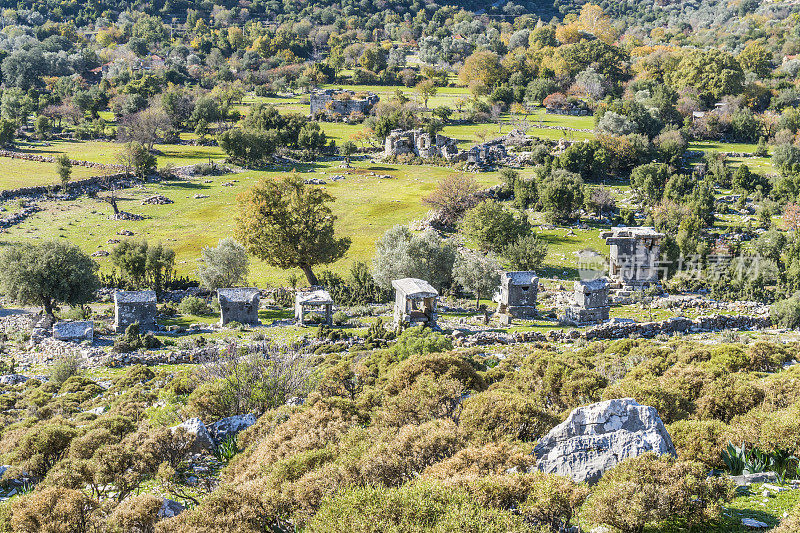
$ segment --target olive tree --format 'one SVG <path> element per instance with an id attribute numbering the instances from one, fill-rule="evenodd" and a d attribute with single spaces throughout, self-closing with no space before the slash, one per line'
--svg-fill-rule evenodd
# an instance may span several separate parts
<path id="1" fill-rule="evenodd" d="M 278 180 L 264 180 L 240 196 L 236 235 L 247 251 L 271 265 L 283 269 L 300 268 L 304 273 L 310 285 L 318 285 L 318 279 L 312 270 L 315 265 L 332 263 L 345 255 L 351 244 L 349 237 L 335 237 L 334 223 L 336 219 L 329 204 L 335 199 L 321 188 L 306 185 L 301 177 L 294 175 Z"/>
<path id="2" fill-rule="evenodd" d="M 486 256 L 475 254 L 461 255 L 456 260 L 453 273 L 454 280 L 465 289 L 473 294 L 476 300 L 476 310 L 480 305 L 480 299 L 482 295 L 491 295 L 494 290 L 497 289 L 500 283 L 500 267 L 496 259 L 492 255 Z"/>
<path id="3" fill-rule="evenodd" d="M 456 246 L 442 239 L 433 229 L 414 235 L 407 226 L 398 225 L 386 231 L 376 244 L 376 250 L 373 262 L 373 276 L 377 284 L 383 288 L 390 289 L 392 280 L 408 277 L 424 279 L 440 290 L 450 286 L 452 279 L 452 273 L 456 255 Z"/>
<path id="4" fill-rule="evenodd" d="M 200 266 L 198 268 L 198 276 L 203 286 L 212 290 L 224 287 L 233 287 L 245 283 L 249 272 L 249 260 L 245 247 L 231 238 L 220 239 L 217 248 L 207 247 L 203 248 L 201 252 Z"/>
<path id="5" fill-rule="evenodd" d="M 5 250 L 0 258 L 4 268 L 0 271 L 0 289 L 10 299 L 22 305 L 41 305 L 47 315 L 53 315 L 53 308 L 55 304 L 81 305 L 91 300 L 99 286 L 99 281 L 97 276 L 98 264 L 76 246 L 60 241 L 47 241 L 39 244 L 24 243 L 15 245 Z"/>

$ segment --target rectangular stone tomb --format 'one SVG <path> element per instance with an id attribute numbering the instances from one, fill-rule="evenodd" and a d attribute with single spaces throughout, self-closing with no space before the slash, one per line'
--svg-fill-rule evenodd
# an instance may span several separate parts
<path id="1" fill-rule="evenodd" d="M 260 325 L 258 314 L 260 302 L 260 290 L 256 288 L 222 288 L 217 290 L 218 301 L 220 305 L 220 325 L 224 325 L 232 322 L 237 322 L 241 324 L 256 325 Z"/>
<path id="2" fill-rule="evenodd" d="M 123 331 L 129 326 L 135 323 L 139 323 L 140 331 L 149 331 L 157 329 L 156 317 L 157 315 L 157 301 L 156 292 L 149 290 L 142 291 L 116 291 L 114 296 L 115 312 L 115 330 L 119 332 Z"/>
<path id="3" fill-rule="evenodd" d="M 81 342 L 84 341 L 93 341 L 94 321 L 60 321 L 53 325 L 53 338 L 57 340 Z"/>
<path id="4" fill-rule="evenodd" d="M 564 321 L 576 325 L 584 325 L 602 322 L 609 319 L 610 307 L 608 303 L 609 284 L 606 278 L 591 280 L 583 280 L 574 282 L 574 304 L 566 308 L 564 314 Z"/>
<path id="5" fill-rule="evenodd" d="M 310 292 L 304 292 L 296 294 L 295 299 L 295 317 L 299 325 L 303 326 L 308 322 L 306 314 L 311 311 L 316 311 L 321 312 L 323 323 L 329 326 L 332 325 L 332 313 L 333 301 L 329 293 L 324 290 L 315 290 Z"/>
<path id="6" fill-rule="evenodd" d="M 538 291 L 538 278 L 532 271 L 514 271 L 502 273 L 501 278 L 500 292 L 494 296 L 498 304 L 497 314 L 501 315 L 502 320 L 504 315 L 509 322 L 511 318 L 532 318 L 536 316 L 536 310 Z"/>
<path id="7" fill-rule="evenodd" d="M 609 277 L 614 281 L 624 286 L 637 287 L 658 283 L 660 268 L 660 245 L 665 235 L 650 227 L 616 227 L 609 231 L 601 234 L 610 248 L 609 271 Z"/>
<path id="8" fill-rule="evenodd" d="M 410 325 L 423 324 L 434 326 L 437 320 L 437 310 L 438 292 L 426 281 L 414 278 L 404 278 L 392 281 L 392 285 L 396 291 L 394 311 L 394 320 L 396 324 L 405 323 Z"/>

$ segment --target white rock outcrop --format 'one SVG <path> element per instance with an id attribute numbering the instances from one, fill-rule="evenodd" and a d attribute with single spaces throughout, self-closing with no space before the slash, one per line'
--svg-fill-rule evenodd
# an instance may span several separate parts
<path id="1" fill-rule="evenodd" d="M 655 408 L 641 405 L 631 398 L 604 401 L 575 409 L 566 420 L 554 428 L 538 443 L 533 452 L 537 459 L 537 467 L 540 471 L 567 476 L 578 482 L 596 483 L 604 473 L 626 458 L 638 456 L 648 452 L 676 455 L 674 446 Z"/>
<path id="2" fill-rule="evenodd" d="M 191 451 L 194 453 L 201 453 L 207 451 L 212 451 L 214 448 L 214 443 L 204 423 L 198 418 L 191 418 L 172 428 L 170 428 L 174 431 L 179 428 L 184 429 L 188 435 L 193 436 L 194 440 L 191 447 Z"/>

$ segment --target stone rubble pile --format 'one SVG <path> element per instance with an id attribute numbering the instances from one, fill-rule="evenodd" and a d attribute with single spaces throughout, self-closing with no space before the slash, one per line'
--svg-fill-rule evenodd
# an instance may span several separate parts
<path id="1" fill-rule="evenodd" d="M 666 309 L 712 309 L 737 313 L 743 313 L 760 316 L 769 316 L 769 306 L 758 302 L 748 301 L 737 301 L 731 302 L 711 300 L 698 295 L 671 295 L 653 300 L 652 307 Z"/>
<path id="2" fill-rule="evenodd" d="M 39 206 L 35 204 L 31 204 L 8 216 L 0 219 L 0 228 L 7 228 L 23 222 L 27 217 L 41 210 Z"/>
<path id="3" fill-rule="evenodd" d="M 160 194 L 156 194 L 147 198 L 142 201 L 142 205 L 149 205 L 147 204 L 156 205 L 160 205 L 171 204 L 174 202 L 165 196 Z"/>
<path id="4" fill-rule="evenodd" d="M 661 334 L 713 332 L 723 330 L 751 330 L 768 328 L 772 325 L 769 317 L 742 315 L 708 315 L 692 319 L 677 317 L 658 321 L 641 323 L 617 321 L 607 322 L 585 330 L 551 330 L 546 335 L 535 331 L 508 333 L 493 331 L 482 331 L 467 335 L 460 331 L 453 332 L 454 345 L 465 347 L 550 341 L 555 342 L 572 339 L 601 340 L 617 339 L 631 337 L 651 337 Z"/>

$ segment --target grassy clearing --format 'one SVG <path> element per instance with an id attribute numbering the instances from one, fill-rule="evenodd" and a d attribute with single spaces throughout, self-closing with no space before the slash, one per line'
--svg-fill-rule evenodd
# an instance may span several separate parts
<path id="1" fill-rule="evenodd" d="M 72 158 L 106 164 L 117 164 L 117 155 L 121 149 L 121 143 L 106 141 L 56 141 L 46 143 L 20 143 L 17 147 L 18 151 L 50 156 L 66 153 Z M 157 156 L 159 168 L 169 162 L 177 166 L 183 166 L 206 162 L 213 160 L 219 161 L 225 158 L 224 152 L 217 146 L 200 146 L 184 144 L 154 145 Z"/>
<path id="2" fill-rule="evenodd" d="M 2 168 L 2 174 L 0 174 L 0 190 L 5 190 L 36 186 L 51 185 L 60 185 L 60 180 L 56 171 L 56 164 L 3 157 L 0 161 Z M 72 166 L 72 179 L 77 180 L 99 175 L 103 175 L 110 172 L 102 169 Z"/>
<path id="3" fill-rule="evenodd" d="M 88 253 L 112 249 L 109 239 L 123 239 L 116 232 L 125 229 L 135 232 L 133 238 L 164 242 L 176 250 L 176 269 L 180 275 L 193 274 L 202 247 L 216 245 L 218 240 L 233 234 L 237 194 L 261 179 L 283 176 L 285 171 L 249 171 L 234 175 L 162 182 L 119 192 L 119 206 L 122 210 L 146 216 L 142 221 L 109 221 L 110 209 L 104 202 L 84 197 L 71 202 L 42 202 L 43 210 L 0 236 L 0 244 L 8 244 L 24 240 L 65 239 L 78 245 Z M 391 226 L 422 218 L 428 210 L 420 201 L 442 177 L 454 173 L 451 169 L 429 166 L 374 165 L 366 161 L 359 161 L 345 180 L 330 183 L 324 187 L 337 199 L 332 209 L 339 218 L 337 231 L 352 238 L 352 245 L 346 257 L 331 266 L 334 271 L 344 274 L 354 261 L 371 259 L 375 241 Z M 259 286 L 284 283 L 288 273 L 268 266 L 257 260 L 252 260 L 251 281 Z M 345 174 L 336 161 L 315 164 L 316 173 L 304 175 L 325 179 L 332 174 Z M 157 193 L 165 195 L 175 203 L 165 205 L 141 205 L 143 198 Z M 499 182 L 497 172 L 476 175 L 476 179 L 485 187 Z M 107 257 L 97 257 L 102 269 L 109 270 L 111 262 Z M 379 179 L 373 174 L 392 175 L 392 179 Z M 233 186 L 221 185 L 236 180 Z M 197 194 L 208 198 L 195 198 Z"/>

